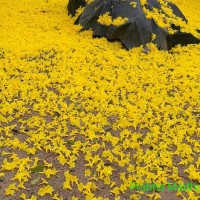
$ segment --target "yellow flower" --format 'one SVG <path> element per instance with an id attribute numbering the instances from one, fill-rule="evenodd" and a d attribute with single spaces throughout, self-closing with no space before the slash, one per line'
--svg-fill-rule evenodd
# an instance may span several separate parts
<path id="1" fill-rule="evenodd" d="M 26 194 L 24 193 L 23 192 L 20 196 L 20 198 L 24 199 L 25 200 L 26 200 Z"/>
<path id="2" fill-rule="evenodd" d="M 68 189 L 72 190 L 71 185 L 70 187 L 70 182 L 71 181 L 67 180 L 63 183 L 63 189 Z"/>
<path id="3" fill-rule="evenodd" d="M 86 0 L 87 5 L 88 4 L 90 4 L 95 1 L 93 0 Z"/>
<path id="4" fill-rule="evenodd" d="M 100 24 L 108 26 L 112 24 L 112 17 L 108 15 L 111 13 L 107 12 L 106 13 L 100 16 L 99 17 L 98 21 Z"/>
<path id="5" fill-rule="evenodd" d="M 59 160 L 60 164 L 64 165 L 65 164 L 67 163 L 66 159 L 63 154 L 61 154 L 56 158 Z"/>
<path id="6" fill-rule="evenodd" d="M 45 196 L 43 195 L 48 194 L 52 195 L 53 191 L 54 190 L 52 186 L 48 185 L 39 189 L 38 194 L 40 196 Z"/>
<path id="7" fill-rule="evenodd" d="M 37 197 L 33 195 L 32 195 L 30 199 L 27 200 L 37 200 Z"/>
<path id="8" fill-rule="evenodd" d="M 16 190 L 18 190 L 16 186 L 16 183 L 12 183 L 6 188 L 5 193 L 7 195 L 12 195 L 13 196 Z"/>
<path id="9" fill-rule="evenodd" d="M 52 196 L 53 200 L 60 200 L 62 199 L 58 197 L 58 194 L 54 194 L 53 198 Z"/>
<path id="10" fill-rule="evenodd" d="M 119 26 L 127 22 L 128 20 L 128 18 L 117 17 L 117 18 L 113 20 L 112 24 L 116 26 Z"/>
<path id="11" fill-rule="evenodd" d="M 160 194 L 156 193 L 155 192 L 154 198 L 155 200 L 160 199 L 161 199 L 161 198 Z"/>
<path id="12" fill-rule="evenodd" d="M 132 2 L 129 4 L 133 6 L 133 8 L 135 8 L 137 7 L 137 2 Z"/>
<path id="13" fill-rule="evenodd" d="M 43 177 L 42 179 L 42 183 L 41 181 L 40 185 L 45 184 L 43 185 L 48 185 L 48 183 Z"/>
<path id="14" fill-rule="evenodd" d="M 119 189 L 120 188 L 116 187 L 111 190 L 109 191 L 112 193 L 116 195 L 119 195 L 120 193 Z"/>
<path id="15" fill-rule="evenodd" d="M 76 197 L 72 196 L 72 200 L 80 200 Z"/>
<path id="16" fill-rule="evenodd" d="M 53 175 L 54 175 L 58 172 L 55 168 L 53 169 L 49 169 L 43 170 L 44 171 L 39 173 L 45 174 L 47 178 L 49 178 Z"/>
<path id="17" fill-rule="evenodd" d="M 90 176 L 91 175 L 91 171 L 89 170 L 85 170 L 85 176 Z"/>
<path id="18" fill-rule="evenodd" d="M 69 171 L 69 170 L 64 173 L 64 174 L 66 181 L 69 181 L 69 183 L 72 183 L 72 186 L 75 182 L 77 186 L 78 184 L 78 178 L 75 176 L 70 174 Z"/>

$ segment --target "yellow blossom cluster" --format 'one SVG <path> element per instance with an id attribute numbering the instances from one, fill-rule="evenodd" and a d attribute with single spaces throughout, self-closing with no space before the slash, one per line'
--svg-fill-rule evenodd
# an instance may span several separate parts
<path id="1" fill-rule="evenodd" d="M 112 16 L 108 15 L 111 13 L 107 12 L 106 13 L 100 16 L 99 17 L 98 22 L 103 25 L 109 26 L 112 25 Z"/>
<path id="2" fill-rule="evenodd" d="M 136 8 L 137 4 L 137 2 L 131 2 L 130 5 L 134 7 L 132 8 Z"/>
<path id="3" fill-rule="evenodd" d="M 198 39 L 200 36 L 200 35 L 197 31 L 198 27 L 197 24 L 195 24 L 187 23 L 180 18 L 173 14 L 173 12 L 171 8 L 169 8 L 168 3 L 172 1 L 164 0 L 158 0 L 159 4 L 161 5 L 161 9 L 153 8 L 153 10 L 152 11 L 146 8 L 147 3 L 148 5 L 147 1 L 142 1 L 141 3 L 143 7 L 143 11 L 145 12 L 147 18 L 150 19 L 154 19 L 155 22 L 161 27 L 167 29 L 170 34 L 174 34 L 176 31 L 171 28 L 171 25 L 174 24 L 181 27 L 181 31 L 184 32 L 190 33 L 197 37 Z M 190 4 L 187 6 L 191 6 Z M 176 3 L 176 1 L 173 2 Z M 195 5 L 196 7 L 196 2 Z M 180 8 L 181 10 L 181 7 Z"/>
<path id="4" fill-rule="evenodd" d="M 67 16 L 65 0 L 50 0 L 46 1 L 36 0 L 0 0 L 0 37 L 0 170 L 0 193 L 2 199 L 42 200 L 44 199 L 63 200 L 67 198 L 73 200 L 91 200 L 147 199 L 166 199 L 165 193 L 149 193 L 134 191 L 130 192 L 130 182 L 141 184 L 146 182 L 160 184 L 166 184 L 170 182 L 181 184 L 189 182 L 195 183 L 200 181 L 199 169 L 200 165 L 200 136 L 199 117 L 200 110 L 199 99 L 200 81 L 199 77 L 200 71 L 200 45 L 189 45 L 182 48 L 179 44 L 169 52 L 163 51 L 158 51 L 154 44 L 149 44 L 149 52 L 145 54 L 142 47 L 132 49 L 128 51 L 121 48 L 121 42 L 109 42 L 104 38 L 92 38 L 92 30 L 80 32 L 81 26 L 73 24 L 75 19 Z M 186 16 L 189 21 L 188 25 L 200 27 L 199 13 L 200 5 L 196 0 L 173 0 Z M 183 192 L 179 191 L 174 198 L 191 199 L 198 199 L 199 191 L 187 191 Z"/>
<path id="5" fill-rule="evenodd" d="M 113 23 L 112 24 L 116 26 L 119 26 L 127 22 L 128 20 L 128 18 L 116 17 L 118 18 L 113 19 Z"/>
<path id="6" fill-rule="evenodd" d="M 93 0 L 86 0 L 87 5 L 88 4 L 90 4 L 95 1 Z"/>
<path id="7" fill-rule="evenodd" d="M 107 12 L 106 13 L 100 16 L 99 17 L 98 22 L 103 25 L 108 26 L 112 25 L 119 26 L 123 24 L 128 21 L 128 18 L 124 18 L 120 17 L 120 16 L 114 19 L 112 19 L 112 16 L 108 15 L 111 13 Z"/>

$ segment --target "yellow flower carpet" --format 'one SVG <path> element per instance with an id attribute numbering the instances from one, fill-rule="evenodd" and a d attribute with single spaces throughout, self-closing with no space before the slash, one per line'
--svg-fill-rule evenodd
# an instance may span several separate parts
<path id="1" fill-rule="evenodd" d="M 115 200 L 172 199 L 184 199 L 197 200 L 200 195 L 200 187 L 196 190 L 175 191 L 151 192 L 130 190 L 130 182 L 141 184 L 147 183 L 164 184 L 170 183 L 185 184 L 189 183 L 198 184 L 200 180 L 200 129 L 199 125 L 200 115 L 199 99 L 200 83 L 200 45 L 177 46 L 170 51 L 158 51 L 154 45 L 149 44 L 150 51 L 145 53 L 142 47 L 127 51 L 121 48 L 121 43 L 117 42 L 111 43 L 104 38 L 92 38 L 92 31 L 78 32 L 82 27 L 74 25 L 75 18 L 68 17 L 66 8 L 67 0 L 0 0 L 0 200 L 51 200 Z M 199 11 L 200 7 L 200 0 L 173 0 L 189 21 L 188 27 L 200 27 Z"/>

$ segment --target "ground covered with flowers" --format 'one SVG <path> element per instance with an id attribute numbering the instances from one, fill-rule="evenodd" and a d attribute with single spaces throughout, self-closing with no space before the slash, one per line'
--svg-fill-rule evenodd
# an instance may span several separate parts
<path id="1" fill-rule="evenodd" d="M 200 77 L 200 45 L 177 46 L 169 52 L 157 50 L 153 45 L 149 45 L 150 51 L 146 54 L 141 47 L 127 51 L 121 48 L 121 42 L 110 43 L 106 39 L 92 38 L 92 31 L 77 33 L 82 28 L 73 24 L 74 20 L 67 15 L 65 0 L 0 0 L 0 82 L 0 199 L 9 200 L 18 200 L 22 199 L 37 200 L 59 199 L 66 200 L 84 200 L 165 199 L 198 199 L 200 187 L 196 190 L 152 192 L 130 191 L 130 182 L 141 184 L 146 183 L 165 184 L 170 183 L 185 184 L 189 183 L 198 184 L 200 180 L 200 129 L 199 125 L 200 113 L 199 101 Z M 200 2 L 195 0 L 173 0 L 179 7 L 188 19 L 191 26 L 200 27 L 199 11 L 200 7 Z"/>

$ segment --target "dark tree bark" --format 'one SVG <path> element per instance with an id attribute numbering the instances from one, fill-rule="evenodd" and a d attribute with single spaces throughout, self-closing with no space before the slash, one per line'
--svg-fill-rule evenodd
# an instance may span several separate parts
<path id="1" fill-rule="evenodd" d="M 87 4 L 86 3 L 85 0 L 69 0 L 69 2 L 67 6 L 69 16 L 70 15 L 75 16 L 76 12 L 76 11 L 80 6 L 83 7 Z"/>
<path id="2" fill-rule="evenodd" d="M 75 3 L 71 0 L 69 2 L 68 9 L 70 14 L 75 15 L 75 10 L 80 6 L 85 6 L 83 13 L 79 16 L 75 22 L 75 24 L 79 24 L 83 27 L 81 31 L 92 29 L 94 37 L 106 37 L 110 41 L 116 40 L 120 40 L 127 49 L 130 49 L 134 47 L 144 46 L 152 41 L 152 34 L 156 34 L 156 39 L 152 42 L 157 45 L 158 49 L 165 50 L 169 49 L 173 47 L 177 44 L 185 45 L 188 44 L 199 43 L 200 41 L 199 39 L 194 37 L 192 34 L 184 33 L 180 33 L 180 27 L 176 26 L 172 24 L 171 27 L 178 32 L 174 35 L 170 35 L 166 29 L 159 27 L 153 19 L 147 19 L 142 7 L 140 0 L 95 0 L 90 4 L 85 4 L 85 0 L 79 0 Z M 128 18 L 128 21 L 118 27 L 113 25 L 107 26 L 101 24 L 97 22 L 100 16 L 108 12 L 109 12 L 113 20 L 120 16 L 123 18 Z M 172 3 L 168 3 L 168 7 L 172 9 L 174 15 L 180 18 L 187 23 L 187 20 L 183 14 L 176 5 Z M 161 6 L 157 0 L 147 0 L 148 4 L 147 3 L 146 7 L 149 11 L 154 9 L 152 8 L 161 9 Z M 131 2 L 136 2 L 136 8 L 130 5 Z"/>

